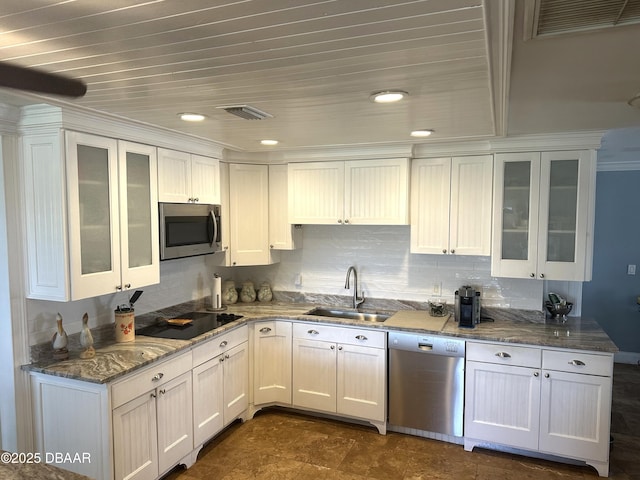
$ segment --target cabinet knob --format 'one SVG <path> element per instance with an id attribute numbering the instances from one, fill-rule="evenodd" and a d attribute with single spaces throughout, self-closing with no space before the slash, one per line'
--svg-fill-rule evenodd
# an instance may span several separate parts
<path id="1" fill-rule="evenodd" d="M 199 198 L 197 197 L 192 200 L 196 203 L 199 202 Z"/>
<path id="2" fill-rule="evenodd" d="M 311 329 L 310 331 L 309 329 L 307 333 L 313 335 L 318 335 L 319 333 L 318 331 Z"/>
<path id="3" fill-rule="evenodd" d="M 152 392 L 150 395 L 150 398 L 156 398 L 157 396 L 156 394 Z"/>
<path id="4" fill-rule="evenodd" d="M 225 356 L 225 359 L 229 359 L 230 357 L 227 353 Z"/>
<path id="5" fill-rule="evenodd" d="M 222 356 L 219 360 L 220 363 L 224 362 L 224 357 Z"/>
<path id="6" fill-rule="evenodd" d="M 166 390 L 164 389 L 162 389 L 158 392 L 162 395 L 164 395 L 166 392 Z"/>
<path id="7" fill-rule="evenodd" d="M 575 359 L 567 363 L 574 366 L 585 366 L 586 364 L 580 360 L 575 360 Z"/>
<path id="8" fill-rule="evenodd" d="M 273 249 L 274 247 L 274 245 L 270 245 L 270 248 Z"/>
<path id="9" fill-rule="evenodd" d="M 342 351 L 340 350 L 343 350 L 343 346 L 339 346 L 338 349 L 338 350 Z"/>
<path id="10" fill-rule="evenodd" d="M 222 341 L 219 346 L 221 348 L 225 348 L 223 347 L 227 346 L 228 342 L 225 340 L 226 341 Z"/>
<path id="11" fill-rule="evenodd" d="M 122 285 L 118 285 L 115 287 L 117 291 L 121 291 L 122 289 Z"/>
<path id="12" fill-rule="evenodd" d="M 534 372 L 533 375 L 534 377 L 538 377 L 539 376 L 539 372 Z"/>
<path id="13" fill-rule="evenodd" d="M 455 249 L 452 249 L 451 252 L 451 254 L 455 254 Z"/>
<path id="14" fill-rule="evenodd" d="M 367 337 L 363 335 L 357 335 L 355 338 L 358 340 L 364 341 L 367 340 Z"/>
<path id="15" fill-rule="evenodd" d="M 342 220 L 340 219 L 339 218 L 337 222 L 340 224 L 342 223 Z"/>
<path id="16" fill-rule="evenodd" d="M 232 265 L 236 265 L 236 264 L 235 260 L 233 263 L 232 261 Z"/>
<path id="17" fill-rule="evenodd" d="M 349 222 L 348 218 L 347 220 L 346 218 L 344 221 L 345 224 L 348 224 Z"/>
<path id="18" fill-rule="evenodd" d="M 154 376 L 152 377 L 152 381 L 156 382 L 162 379 L 164 375 L 165 374 L 161 373 L 162 372 L 158 373 Z"/>
<path id="19" fill-rule="evenodd" d="M 444 248 L 442 251 L 443 254 L 446 254 L 447 252 L 446 248 L 445 250 Z"/>
<path id="20" fill-rule="evenodd" d="M 540 278 L 545 278 L 545 276 L 542 272 L 540 275 Z"/>
<path id="21" fill-rule="evenodd" d="M 127 289 L 130 289 L 131 288 L 131 284 L 129 282 L 127 285 L 126 283 L 124 287 Z"/>
<path id="22" fill-rule="evenodd" d="M 335 348 L 335 345 L 331 345 L 330 348 L 332 350 L 336 349 Z"/>
<path id="23" fill-rule="evenodd" d="M 269 327 L 264 327 L 259 330 L 260 333 L 264 333 L 265 334 L 271 332 L 272 329 Z"/>
<path id="24" fill-rule="evenodd" d="M 535 278 L 535 273 L 531 273 L 530 276 L 531 278 Z"/>
<path id="25" fill-rule="evenodd" d="M 550 374 L 549 373 L 545 373 L 544 377 L 547 378 L 551 377 L 550 376 Z"/>
<path id="26" fill-rule="evenodd" d="M 494 355 L 501 358 L 511 358 L 511 355 L 509 353 L 505 352 L 498 352 Z"/>

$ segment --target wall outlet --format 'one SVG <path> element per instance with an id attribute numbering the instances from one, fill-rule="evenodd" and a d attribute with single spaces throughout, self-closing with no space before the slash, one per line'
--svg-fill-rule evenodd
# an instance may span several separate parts
<path id="1" fill-rule="evenodd" d="M 302 286 L 302 277 L 300 273 L 299 273 L 295 275 L 294 281 L 294 285 L 298 287 Z"/>
<path id="2" fill-rule="evenodd" d="M 440 296 L 442 291 L 441 286 L 441 282 L 435 282 L 433 285 L 433 289 L 432 294 L 438 296 Z"/>
<path id="3" fill-rule="evenodd" d="M 630 264 L 628 265 L 627 274 L 630 275 L 635 275 L 636 273 L 636 265 L 634 264 Z"/>

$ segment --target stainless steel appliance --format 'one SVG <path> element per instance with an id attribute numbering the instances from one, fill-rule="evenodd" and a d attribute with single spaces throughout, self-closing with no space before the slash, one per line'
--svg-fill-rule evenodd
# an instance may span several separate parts
<path id="1" fill-rule="evenodd" d="M 480 292 L 469 286 L 463 286 L 455 292 L 455 304 L 454 311 L 455 319 L 459 324 L 460 327 L 474 328 L 476 324 L 480 323 L 481 319 L 480 296 Z"/>
<path id="2" fill-rule="evenodd" d="M 221 222 L 219 205 L 197 204 L 159 203 L 160 250 L 160 259 L 165 260 L 198 255 L 211 254 L 221 250 Z"/>
<path id="3" fill-rule="evenodd" d="M 464 375 L 464 366 L 465 344 L 464 340 L 453 338 L 396 332 L 390 332 L 388 341 L 389 349 L 389 423 L 394 426 L 415 429 L 457 437 L 463 437 Z"/>
<path id="4" fill-rule="evenodd" d="M 170 319 L 164 319 L 160 320 L 156 323 L 136 330 L 135 334 L 159 338 L 180 339 L 185 340 L 190 339 L 243 317 L 239 315 L 229 313 L 197 312 L 189 312 L 174 318 L 182 320 L 191 320 L 191 322 L 177 323 L 172 323 Z"/>

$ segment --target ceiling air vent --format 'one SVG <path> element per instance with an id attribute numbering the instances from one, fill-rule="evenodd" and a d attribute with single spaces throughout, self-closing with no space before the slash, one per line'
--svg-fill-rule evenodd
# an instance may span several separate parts
<path id="1" fill-rule="evenodd" d="M 233 105 L 231 106 L 226 106 L 216 107 L 226 111 L 229 113 L 248 120 L 260 120 L 268 118 L 273 118 L 273 115 L 262 111 L 254 107 L 247 105 Z"/>
<path id="2" fill-rule="evenodd" d="M 525 14 L 525 40 L 541 36 L 546 36 L 607 28 L 624 25 L 640 23 L 640 0 L 527 0 Z"/>

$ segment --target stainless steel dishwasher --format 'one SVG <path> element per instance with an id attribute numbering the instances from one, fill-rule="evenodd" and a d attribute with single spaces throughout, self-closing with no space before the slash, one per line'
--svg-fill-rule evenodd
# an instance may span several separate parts
<path id="1" fill-rule="evenodd" d="M 389 421 L 391 425 L 457 437 L 463 437 L 464 379 L 464 367 L 465 341 L 455 338 L 395 332 L 390 332 L 388 337 L 389 355 L 388 383 L 389 387 Z"/>

